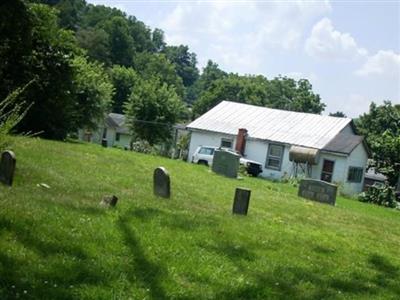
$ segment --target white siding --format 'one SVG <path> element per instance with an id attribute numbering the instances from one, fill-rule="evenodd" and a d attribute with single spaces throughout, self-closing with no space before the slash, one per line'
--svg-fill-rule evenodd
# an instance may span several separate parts
<path id="1" fill-rule="evenodd" d="M 115 141 L 113 145 L 113 146 L 117 145 L 123 147 L 127 147 L 129 149 L 131 138 L 131 136 L 127 134 L 122 134 L 121 132 L 119 141 Z"/>
<path id="2" fill-rule="evenodd" d="M 364 177 L 368 158 L 368 154 L 362 142 L 356 148 L 352 151 L 347 160 L 347 167 L 345 171 L 344 177 L 345 183 L 343 191 L 346 194 L 353 195 L 351 194 L 359 193 L 362 191 L 364 182 Z M 347 181 L 348 171 L 349 167 L 359 167 L 364 169 L 362 170 L 364 170 L 362 179 L 360 183 L 355 183 L 349 182 Z"/>
<path id="3" fill-rule="evenodd" d="M 236 138 L 235 136 L 231 135 L 208 132 L 193 131 L 191 134 L 191 137 L 189 150 L 188 161 L 191 161 L 193 155 L 198 146 L 210 146 L 219 147 L 221 143 L 221 139 L 224 138 L 229 138 L 233 139 L 233 143 L 232 147 L 233 149 L 235 148 Z"/>
<path id="4" fill-rule="evenodd" d="M 325 159 L 334 161 L 334 168 L 332 178 L 332 183 L 338 184 L 342 192 L 349 195 L 355 194 L 362 191 L 363 184 L 363 180 L 359 183 L 351 183 L 347 181 L 348 169 L 351 166 L 365 169 L 367 161 L 367 153 L 362 143 L 355 148 L 349 156 L 340 154 L 321 152 L 319 159 L 318 164 L 312 167 L 312 171 L 311 177 L 315 179 L 320 179 L 324 160 Z M 252 139 L 246 141 L 245 158 L 259 162 L 263 165 L 263 171 L 259 176 L 272 179 L 279 179 L 286 174 L 293 175 L 293 164 L 289 159 L 289 153 L 290 145 L 284 145 L 284 151 L 280 171 L 266 168 L 265 167 L 269 144 L 267 141 Z M 233 149 L 235 146 L 236 138 L 231 135 L 202 131 L 193 131 L 191 134 L 191 139 L 190 143 L 188 161 L 191 161 L 192 156 L 197 147 L 202 146 L 212 146 L 219 147 L 222 138 L 234 138 Z M 270 142 L 273 144 L 278 144 L 280 143 Z"/>
<path id="5" fill-rule="evenodd" d="M 343 155 L 337 155 L 329 153 L 321 153 L 320 156 L 319 161 L 317 165 L 313 166 L 312 171 L 312 178 L 320 180 L 321 178 L 321 174 L 323 166 L 324 160 L 329 160 L 334 161 L 334 164 L 332 178 L 332 183 L 342 185 L 344 184 L 344 178 L 346 170 L 347 162 L 347 156 Z"/>
<path id="6" fill-rule="evenodd" d="M 267 141 L 255 140 L 248 140 L 246 143 L 245 158 L 259 162 L 263 165 L 263 171 L 260 176 L 272 179 L 280 179 L 285 173 L 290 174 L 292 167 L 291 163 L 289 160 L 289 146 L 287 145 L 276 143 L 271 144 L 276 144 L 284 146 L 284 151 L 281 164 L 281 169 L 280 171 L 272 169 L 265 168 L 266 163 L 269 143 Z"/>

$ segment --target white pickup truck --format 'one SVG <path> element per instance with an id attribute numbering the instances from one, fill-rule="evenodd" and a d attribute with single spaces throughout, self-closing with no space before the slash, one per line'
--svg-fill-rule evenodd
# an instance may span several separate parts
<path id="1" fill-rule="evenodd" d="M 219 148 L 218 147 L 210 146 L 199 146 L 194 153 L 192 157 L 192 163 L 201 164 L 209 166 L 211 166 L 213 161 L 214 151 Z M 262 171 L 262 164 L 258 162 L 246 159 L 247 158 L 242 157 L 241 156 L 239 161 L 241 165 L 245 166 L 247 173 L 252 176 L 257 177 Z M 232 150 L 228 149 L 226 149 L 230 151 Z"/>

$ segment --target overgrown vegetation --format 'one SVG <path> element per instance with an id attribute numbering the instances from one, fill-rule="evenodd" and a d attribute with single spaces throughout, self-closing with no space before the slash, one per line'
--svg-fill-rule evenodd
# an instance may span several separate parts
<path id="1" fill-rule="evenodd" d="M 7 299 L 164 299 L 397 299 L 400 292 L 400 259 L 398 253 L 400 246 L 400 224 L 399 211 L 338 197 L 335 207 L 297 198 L 297 189 L 288 184 L 274 183 L 257 178 L 245 177 L 241 180 L 228 179 L 214 174 L 204 167 L 164 158 L 81 143 L 65 143 L 41 140 L 37 138 L 14 138 L 13 147 L 17 157 L 16 177 L 12 189 L 0 185 L 0 299 Z M 152 193 L 152 177 L 154 168 L 163 165 L 171 174 L 172 198 L 168 200 L 156 198 Z M 231 211 L 234 192 L 237 185 L 252 190 L 248 217 L 232 216 Z M 103 196 L 116 194 L 119 198 L 117 208 L 109 210 L 102 208 L 99 203 Z M 45 182 L 50 188 L 36 185 Z"/>
<path id="2" fill-rule="evenodd" d="M 400 208 L 400 204 L 397 200 L 393 188 L 386 184 L 382 185 L 374 186 L 369 187 L 367 191 L 360 194 L 358 199 L 362 202 L 367 202 L 372 203 L 383 206 L 393 208 Z"/>
<path id="3" fill-rule="evenodd" d="M 18 88 L 7 96 L 4 100 L 0 101 L 0 151 L 4 150 L 9 145 L 10 137 L 11 130 L 21 121 L 28 111 L 30 107 L 27 107 L 25 102 L 19 100 L 20 95 L 33 83 L 31 82 L 21 88 Z"/>
<path id="4" fill-rule="evenodd" d="M 362 115 L 356 122 L 356 127 L 360 134 L 366 136 L 366 141 L 372 152 L 372 165 L 369 167 L 374 167 L 375 170 L 387 176 L 390 185 L 395 186 L 400 177 L 400 105 L 393 105 L 390 101 L 386 101 L 381 105 L 376 105 L 375 103 L 371 103 L 369 112 Z"/>

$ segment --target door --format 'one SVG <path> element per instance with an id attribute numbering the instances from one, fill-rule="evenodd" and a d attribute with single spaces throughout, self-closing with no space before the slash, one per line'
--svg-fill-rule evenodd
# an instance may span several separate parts
<path id="1" fill-rule="evenodd" d="M 334 166 L 334 161 L 328 160 L 324 160 L 321 175 L 321 180 L 328 182 L 330 182 L 332 181 Z"/>

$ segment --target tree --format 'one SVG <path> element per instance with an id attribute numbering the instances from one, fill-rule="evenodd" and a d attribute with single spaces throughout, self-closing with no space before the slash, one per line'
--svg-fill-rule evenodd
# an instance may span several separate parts
<path id="1" fill-rule="evenodd" d="M 222 100 L 226 100 L 245 103 L 279 109 L 312 113 L 321 113 L 326 105 L 321 102 L 320 97 L 312 92 L 312 86 L 308 81 L 303 79 L 298 81 L 284 77 L 279 77 L 269 81 L 264 77 L 260 75 L 256 76 L 240 76 L 236 74 L 229 74 L 228 76 L 212 81 L 208 88 L 201 95 L 194 105 L 193 110 L 195 115 L 202 114 L 216 105 Z"/>
<path id="2" fill-rule="evenodd" d="M 115 93 L 113 97 L 112 106 L 112 111 L 116 113 L 123 113 L 124 103 L 128 100 L 134 89 L 134 87 L 138 85 L 139 80 L 139 76 L 134 69 L 116 65 L 114 65 L 110 70 L 110 75 L 112 83 L 115 89 Z"/>
<path id="3" fill-rule="evenodd" d="M 103 29 L 106 31 L 109 36 L 110 53 L 110 57 L 113 64 L 117 64 L 125 66 L 132 66 L 132 60 L 134 53 L 134 42 L 130 34 L 130 29 L 127 20 L 123 17 L 115 16 L 105 22 Z"/>
<path id="4" fill-rule="evenodd" d="M 152 53 L 144 52 L 142 53 L 138 53 L 135 57 L 135 68 L 140 74 L 143 79 L 149 79 L 153 77 L 159 78 L 161 82 L 164 82 L 168 85 L 174 87 L 177 94 L 182 98 L 184 97 L 184 88 L 181 77 L 179 77 L 176 70 L 176 66 L 170 62 L 164 54 L 160 53 Z"/>
<path id="5" fill-rule="evenodd" d="M 73 110 L 73 122 L 71 125 L 73 129 L 84 128 L 95 129 L 103 119 L 106 112 L 110 111 L 113 93 L 113 86 L 107 74 L 99 63 L 95 62 L 88 62 L 86 58 L 78 56 L 72 60 L 71 65 L 74 70 L 73 91 L 75 98 Z"/>
<path id="6" fill-rule="evenodd" d="M 154 47 L 154 51 L 157 52 L 161 52 L 165 49 L 166 45 L 164 36 L 164 32 L 161 29 L 155 28 L 152 33 L 152 40 Z"/>
<path id="7" fill-rule="evenodd" d="M 4 99 L 12 92 L 19 87 L 27 83 L 27 82 L 33 78 L 26 78 L 25 71 L 26 58 L 30 55 L 32 48 L 32 39 L 31 35 L 32 31 L 32 25 L 31 18 L 28 6 L 22 0 L 5 0 L 0 2 L 0 9 L 2 17 L 0 17 L 0 99 Z"/>
<path id="8" fill-rule="evenodd" d="M 329 113 L 329 116 L 338 117 L 346 118 L 347 116 L 342 111 L 338 111 L 334 113 Z"/>
<path id="9" fill-rule="evenodd" d="M 170 61 L 175 64 L 178 75 L 182 78 L 183 84 L 186 87 L 191 86 L 197 79 L 199 75 L 199 72 L 196 66 L 197 64 L 196 53 L 190 53 L 188 46 L 179 45 L 181 46 L 169 46 L 165 47 L 164 52 Z"/>
<path id="10" fill-rule="evenodd" d="M 322 103 L 319 95 L 313 93 L 311 83 L 306 79 L 301 79 L 297 81 L 291 78 L 279 76 L 269 81 L 267 93 L 267 105 L 268 107 L 286 110 L 319 114 L 324 111 L 326 105 Z"/>
<path id="11" fill-rule="evenodd" d="M 166 84 L 161 82 L 159 78 L 152 78 L 148 80 L 142 80 L 132 94 L 125 106 L 125 112 L 131 132 L 136 138 L 146 140 L 152 145 L 156 143 L 166 141 L 171 138 L 172 131 L 172 127 L 178 120 L 179 115 L 183 108 L 183 104 L 176 93 L 174 88 Z"/>
<path id="12" fill-rule="evenodd" d="M 90 28 L 86 29 L 81 29 L 77 31 L 76 35 L 77 41 L 80 47 L 86 50 L 87 54 L 91 60 L 95 61 L 95 60 L 103 63 L 107 66 L 111 66 L 111 57 L 109 41 L 110 39 L 108 33 L 104 30 L 100 28 Z"/>
<path id="13" fill-rule="evenodd" d="M 384 101 L 383 105 L 377 106 L 373 101 L 370 106 L 369 112 L 362 115 L 355 122 L 357 130 L 360 134 L 365 136 L 366 141 L 372 152 L 373 165 L 376 169 L 378 171 L 387 176 L 390 185 L 394 186 L 399 178 L 400 172 L 400 105 L 394 105 L 389 101 Z"/>
<path id="14" fill-rule="evenodd" d="M 23 99 L 32 106 L 23 120 L 18 124 L 17 129 L 23 132 L 41 133 L 42 137 L 57 139 L 64 139 L 69 132 L 73 132 L 82 127 L 93 127 L 98 119 L 102 117 L 107 104 L 111 99 L 112 87 L 107 76 L 98 63 L 90 63 L 82 56 L 84 52 L 79 48 L 72 32 L 62 29 L 58 26 L 57 13 L 55 9 L 43 4 L 32 4 L 28 7 L 30 21 L 32 25 L 29 34 L 32 40 L 28 55 L 23 58 L 20 75 L 27 82 L 33 78 L 37 79 L 24 94 Z"/>
<path id="15" fill-rule="evenodd" d="M 208 60 L 207 64 L 204 68 L 200 76 L 193 85 L 187 88 L 186 102 L 190 104 L 194 103 L 201 95 L 204 91 L 208 90 L 213 82 L 219 79 L 225 78 L 228 74 L 219 68 L 218 64 L 217 64 L 211 60 Z"/>

